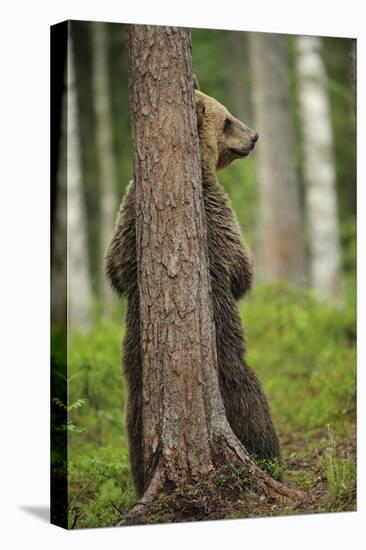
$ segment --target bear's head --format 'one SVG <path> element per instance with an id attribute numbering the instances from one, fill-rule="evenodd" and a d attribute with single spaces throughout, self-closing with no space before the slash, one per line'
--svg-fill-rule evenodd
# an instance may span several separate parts
<path id="1" fill-rule="evenodd" d="M 209 164 L 211 168 L 218 170 L 226 167 L 235 159 L 247 157 L 253 149 L 258 138 L 258 134 L 253 130 L 237 119 L 222 105 L 216 100 L 203 93 L 199 90 L 196 78 L 194 80 L 195 96 L 198 128 L 202 151 L 202 155 Z"/>

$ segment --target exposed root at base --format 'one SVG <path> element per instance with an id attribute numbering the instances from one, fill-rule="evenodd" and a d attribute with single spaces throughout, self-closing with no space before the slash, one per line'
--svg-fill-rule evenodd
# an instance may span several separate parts
<path id="1" fill-rule="evenodd" d="M 201 521 L 234 517 L 252 517 L 278 515 L 284 507 L 289 505 L 293 508 L 301 504 L 306 496 L 303 492 L 289 488 L 271 478 L 265 473 L 258 469 L 260 473 L 251 471 L 245 467 L 237 469 L 225 466 L 219 469 L 204 481 L 184 487 L 180 487 L 168 493 L 164 491 L 164 480 L 160 472 L 156 474 L 142 499 L 137 502 L 126 516 L 119 522 L 117 526 L 194 521 Z"/>
<path id="2" fill-rule="evenodd" d="M 219 447 L 222 453 L 221 461 L 224 467 L 236 467 L 240 470 L 244 468 L 251 479 L 252 483 L 256 485 L 258 493 L 271 499 L 278 500 L 289 498 L 295 500 L 302 500 L 306 495 L 300 490 L 290 488 L 284 484 L 274 479 L 265 471 L 259 468 L 253 461 L 245 449 L 231 430 L 221 436 Z"/>
<path id="3" fill-rule="evenodd" d="M 165 477 L 163 471 L 159 465 L 158 466 L 148 488 L 143 496 L 133 507 L 130 511 L 116 526 L 143 524 L 146 523 L 152 523 L 148 519 L 155 501 L 162 492 L 164 487 L 164 483 Z"/>

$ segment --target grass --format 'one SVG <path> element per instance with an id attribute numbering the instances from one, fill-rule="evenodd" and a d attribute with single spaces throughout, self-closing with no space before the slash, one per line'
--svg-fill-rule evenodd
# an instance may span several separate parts
<path id="1" fill-rule="evenodd" d="M 329 427 L 329 445 L 326 451 L 324 461 L 324 470 L 328 485 L 327 507 L 331 510 L 341 510 L 351 502 L 356 496 L 356 479 L 357 475 L 356 468 L 356 462 L 354 458 L 353 453 L 349 447 L 344 451 L 340 457 L 337 451 L 337 447 L 333 433 Z"/>
<path id="2" fill-rule="evenodd" d="M 282 446 L 283 466 L 273 464 L 273 475 L 278 478 L 282 473 L 285 483 L 306 490 L 312 496 L 299 508 L 293 509 L 290 503 L 283 507 L 266 506 L 260 502 L 255 510 L 233 509 L 227 511 L 227 517 L 243 517 L 247 515 L 267 515 L 354 510 L 356 505 L 356 455 L 355 438 L 356 386 L 355 315 L 353 305 L 343 310 L 336 310 L 318 303 L 311 293 L 283 285 L 257 286 L 250 299 L 241 304 L 241 313 L 248 340 L 248 361 L 261 380 L 269 401 Z M 92 527 L 114 525 L 134 501 L 128 458 L 126 434 L 123 419 L 126 396 L 120 366 L 121 342 L 124 328 L 121 323 L 99 323 L 89 335 L 72 334 L 69 348 L 69 402 L 68 421 L 77 429 L 69 431 L 69 527 Z M 165 500 L 156 514 L 156 521 L 161 521 L 165 508 Z M 238 481 L 245 486 L 245 479 L 235 474 Z M 217 481 L 224 485 L 234 480 L 226 479 Z"/>

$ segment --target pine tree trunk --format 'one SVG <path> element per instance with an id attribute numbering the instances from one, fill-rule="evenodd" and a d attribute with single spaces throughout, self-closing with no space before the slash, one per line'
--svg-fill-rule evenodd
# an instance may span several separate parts
<path id="1" fill-rule="evenodd" d="M 303 283 L 305 279 L 304 252 L 298 182 L 295 163 L 294 139 L 289 94 L 288 71 L 282 35 L 262 33 L 250 33 L 249 37 L 252 72 L 252 88 L 256 131 L 260 134 L 256 152 L 258 164 L 259 196 L 260 200 L 258 226 L 258 257 L 257 268 L 258 278 L 265 281 L 286 280 L 296 284 Z"/>
<path id="2" fill-rule="evenodd" d="M 100 249 L 101 253 L 100 264 L 100 294 L 104 310 L 114 302 L 114 297 L 104 273 L 104 255 L 113 231 L 113 222 L 117 208 L 115 177 L 115 161 L 113 149 L 113 143 L 111 119 L 110 92 L 108 71 L 107 40 L 106 27 L 105 23 L 92 23 L 93 67 L 94 102 L 96 121 L 96 134 L 100 176 Z"/>
<path id="3" fill-rule="evenodd" d="M 297 62 L 297 70 L 299 82 L 299 102 L 302 126 L 304 153 L 304 160 L 305 190 L 309 239 L 311 278 L 311 286 L 316 289 L 320 299 L 341 302 L 341 261 L 338 220 L 335 164 L 333 156 L 333 139 L 330 116 L 330 108 L 326 85 L 326 74 L 324 65 L 321 55 L 321 41 L 320 37 L 300 36 L 296 40 Z"/>
<path id="4" fill-rule="evenodd" d="M 129 25 L 129 87 L 134 146 L 134 174 L 136 186 L 136 232 L 141 324 L 143 395 L 143 442 L 145 494 L 130 514 L 128 521 L 139 521 L 147 511 L 146 503 L 151 502 L 158 493 L 179 490 L 183 492 L 197 482 L 209 479 L 223 463 L 247 467 L 264 488 L 275 494 L 286 494 L 287 489 L 273 480 L 253 464 L 244 448 L 232 432 L 226 418 L 218 383 L 215 329 L 213 317 L 208 261 L 205 219 L 202 198 L 201 167 L 192 78 L 191 45 L 189 31 L 181 28 Z"/>
<path id="5" fill-rule="evenodd" d="M 69 30 L 68 47 L 68 60 L 67 65 L 68 69 L 67 90 L 67 241 L 68 263 L 68 321 L 70 325 L 85 330 L 89 328 L 91 320 L 91 313 L 92 299 L 88 253 L 86 223 L 82 190 L 82 174 L 80 150 L 76 84 L 71 34 Z"/>

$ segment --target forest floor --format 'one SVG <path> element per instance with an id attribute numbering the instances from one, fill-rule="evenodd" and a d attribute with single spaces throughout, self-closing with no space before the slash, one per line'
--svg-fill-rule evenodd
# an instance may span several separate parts
<path id="1" fill-rule="evenodd" d="M 241 305 L 241 312 L 248 339 L 248 361 L 262 382 L 280 438 L 283 459 L 282 476 L 285 485 L 303 490 L 307 496 L 300 502 L 273 502 L 250 490 L 235 472 L 222 474 L 217 480 L 217 489 L 211 502 L 196 502 L 196 506 L 184 506 L 173 497 L 159 496 L 151 516 L 151 522 L 189 521 L 335 512 L 356 510 L 356 342 L 354 306 L 341 311 L 321 305 L 308 293 L 280 285 L 258 288 L 248 302 Z M 69 361 L 69 526 L 79 528 L 117 525 L 135 503 L 130 474 L 126 437 L 122 412 L 126 396 L 121 384 L 120 345 L 123 329 L 120 323 L 98 324 L 90 335 L 74 335 L 70 342 Z"/>
<path id="2" fill-rule="evenodd" d="M 227 470 L 220 472 L 215 481 L 214 487 L 201 486 L 183 494 L 160 495 L 152 504 L 148 516 L 143 518 L 145 523 L 160 523 L 202 521 L 225 519 L 236 519 L 351 511 L 356 511 L 356 437 L 347 437 L 336 444 L 331 433 L 325 434 L 319 431 L 305 438 L 282 437 L 282 451 L 285 457 L 283 467 L 282 480 L 287 486 L 303 490 L 304 498 L 300 501 L 293 501 L 286 499 L 281 502 L 267 498 L 256 491 L 248 482 L 248 478 L 242 477 L 240 472 Z M 128 509 L 119 516 L 122 521 L 128 516 Z"/>

